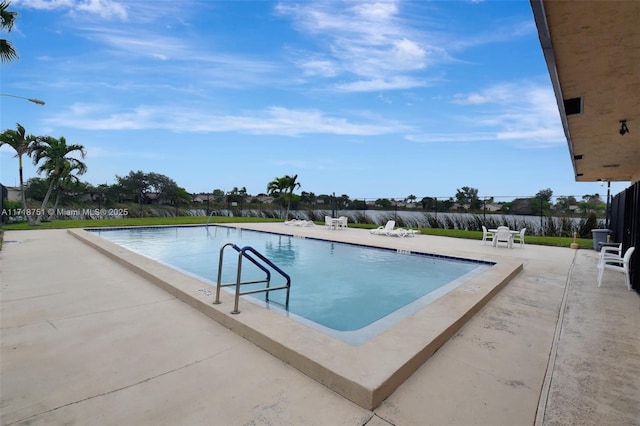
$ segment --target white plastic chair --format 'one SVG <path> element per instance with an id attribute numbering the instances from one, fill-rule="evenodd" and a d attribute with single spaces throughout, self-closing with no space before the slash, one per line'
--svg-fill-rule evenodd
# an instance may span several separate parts
<path id="1" fill-rule="evenodd" d="M 493 242 L 493 237 L 494 237 L 493 233 L 488 232 L 486 226 L 482 225 L 483 234 L 482 243 L 484 246 L 486 242 Z"/>
<path id="2" fill-rule="evenodd" d="M 513 236 L 510 231 L 508 227 L 504 226 L 497 227 L 497 231 L 493 238 L 493 247 L 497 247 L 498 243 L 502 242 L 506 243 L 508 248 L 512 248 L 513 244 Z"/>
<path id="3" fill-rule="evenodd" d="M 616 246 L 602 246 L 599 253 L 598 268 L 601 268 L 604 263 L 605 259 L 618 260 L 622 258 L 622 243 L 620 243 Z"/>
<path id="4" fill-rule="evenodd" d="M 513 242 L 515 243 L 519 243 L 521 248 L 522 247 L 523 247 L 525 243 L 524 237 L 526 230 L 526 228 L 522 228 L 518 234 L 513 234 Z"/>
<path id="5" fill-rule="evenodd" d="M 622 255 L 622 243 L 621 243 L 616 246 L 602 246 L 600 252 L 600 259 L 599 263 L 601 263 L 604 257 L 612 256 L 617 257 L 621 257 Z"/>
<path id="6" fill-rule="evenodd" d="M 612 254 L 610 255 L 601 255 L 600 261 L 598 265 L 599 272 L 598 277 L 598 287 L 601 286 L 603 275 L 605 269 L 623 273 L 625 277 L 625 280 L 628 290 L 632 290 L 631 286 L 629 270 L 629 265 L 631 257 L 636 247 L 629 247 L 626 251 L 623 257 L 617 256 Z"/>
<path id="7" fill-rule="evenodd" d="M 346 229 L 347 227 L 348 218 L 345 216 L 340 216 L 339 219 L 338 224 L 338 228 L 341 229 Z"/>
<path id="8" fill-rule="evenodd" d="M 325 216 L 325 226 L 327 229 L 331 229 L 333 228 L 333 224 L 332 217 L 330 216 Z"/>

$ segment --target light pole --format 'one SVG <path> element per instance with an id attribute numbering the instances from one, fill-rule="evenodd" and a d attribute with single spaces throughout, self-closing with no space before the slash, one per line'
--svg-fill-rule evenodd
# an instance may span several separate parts
<path id="1" fill-rule="evenodd" d="M 610 202 L 610 181 L 607 181 L 607 190 L 606 209 L 606 219 L 605 224 L 607 229 L 609 229 L 610 221 L 610 207 L 611 209 Z"/>
<path id="2" fill-rule="evenodd" d="M 9 94 L 5 94 L 3 92 L 0 96 L 5 96 L 17 98 L 26 100 L 41 106 L 45 106 L 45 102 L 39 99 L 35 98 L 29 98 L 15 95 Z"/>

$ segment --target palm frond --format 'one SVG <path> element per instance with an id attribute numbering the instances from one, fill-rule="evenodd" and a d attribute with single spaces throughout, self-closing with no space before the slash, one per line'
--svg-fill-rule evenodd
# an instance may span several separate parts
<path id="1" fill-rule="evenodd" d="M 4 39 L 0 39 L 0 59 L 2 63 L 7 63 L 12 61 L 18 59 L 18 55 L 11 43 Z"/>

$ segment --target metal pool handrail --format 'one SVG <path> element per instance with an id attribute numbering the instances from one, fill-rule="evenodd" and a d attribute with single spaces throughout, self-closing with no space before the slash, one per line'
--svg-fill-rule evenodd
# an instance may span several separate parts
<path id="1" fill-rule="evenodd" d="M 245 295 L 266 292 L 266 300 L 269 301 L 269 291 L 286 289 L 286 297 L 285 308 L 288 310 L 291 281 L 291 277 L 267 258 L 252 247 L 248 246 L 240 248 L 234 243 L 227 243 L 222 246 L 220 250 L 218 272 L 216 290 L 216 296 L 214 304 L 220 304 L 220 291 L 221 287 L 236 286 L 234 309 L 231 313 L 236 314 L 240 313 L 238 308 L 240 295 Z M 221 283 L 224 248 L 230 247 L 238 252 L 238 268 L 235 282 L 225 283 Z M 241 280 L 242 266 L 242 258 L 246 258 L 260 269 L 266 273 L 266 279 L 262 280 L 244 281 Z M 270 287 L 271 271 L 255 259 L 251 254 L 258 257 L 259 259 L 281 275 L 286 279 L 286 285 L 277 287 Z M 266 287 L 242 292 L 240 290 L 240 285 L 262 283 L 266 283 Z"/>
<path id="2" fill-rule="evenodd" d="M 208 218 L 207 222 L 206 223 L 206 227 L 210 226 L 209 225 L 210 220 L 212 217 L 212 216 L 216 214 L 215 210 L 213 211 L 212 211 Z"/>

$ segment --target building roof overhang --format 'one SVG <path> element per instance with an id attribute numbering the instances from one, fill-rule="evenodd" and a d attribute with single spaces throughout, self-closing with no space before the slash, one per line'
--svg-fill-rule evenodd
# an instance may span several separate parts
<path id="1" fill-rule="evenodd" d="M 576 181 L 625 181 L 634 182 L 640 180 L 640 30 L 640 1 L 585 1 L 563 0 L 530 0 L 542 48 L 555 94 L 574 170 Z M 625 120 L 629 133 L 621 134 L 621 120 Z"/>

